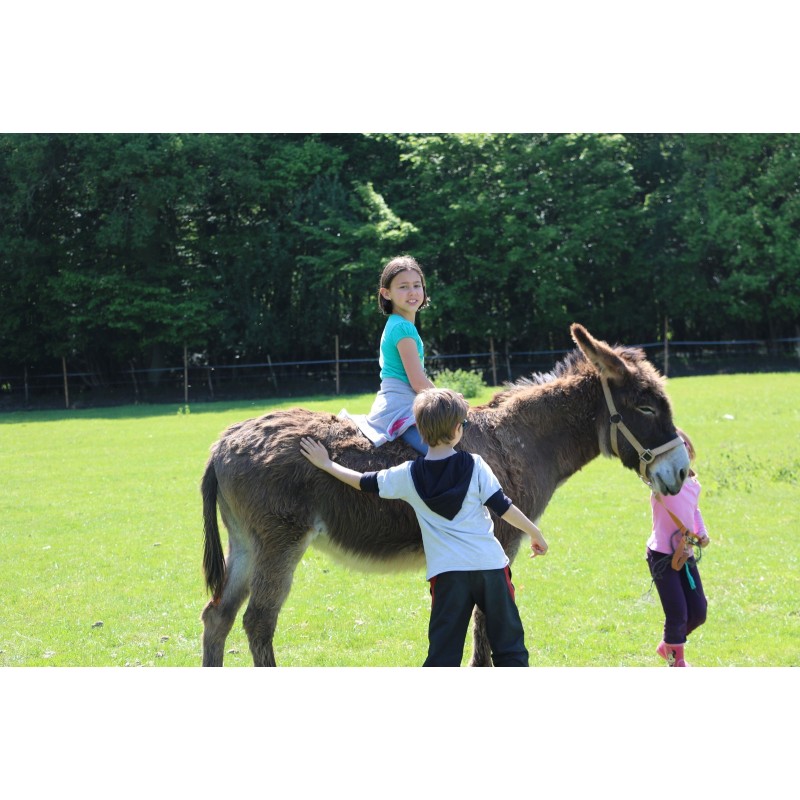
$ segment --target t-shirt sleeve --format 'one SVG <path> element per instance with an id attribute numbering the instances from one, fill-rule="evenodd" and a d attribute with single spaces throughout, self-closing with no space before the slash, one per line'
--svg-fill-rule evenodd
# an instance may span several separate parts
<path id="1" fill-rule="evenodd" d="M 412 338 L 416 341 L 419 337 L 415 326 L 411 322 L 404 320 L 398 323 L 391 328 L 389 340 L 392 345 L 396 347 L 397 343 L 402 339 L 407 338 Z"/>
<path id="2" fill-rule="evenodd" d="M 485 504 L 489 498 L 497 492 L 501 487 L 498 480 L 489 466 L 481 456 L 473 454 L 475 465 L 478 475 L 478 490 L 481 503 Z"/>
<path id="3" fill-rule="evenodd" d="M 362 474 L 360 481 L 360 490 L 364 492 L 373 493 L 379 493 L 378 478 L 378 472 L 368 472 Z"/>
<path id="4" fill-rule="evenodd" d="M 700 511 L 699 507 L 696 507 L 694 514 L 694 532 L 701 536 L 707 536 L 708 534 L 702 515 Z"/>
<path id="5" fill-rule="evenodd" d="M 499 517 L 503 517 L 513 504 L 511 500 L 504 493 L 502 489 L 498 489 L 491 497 L 486 500 L 484 504 Z"/>
<path id="6" fill-rule="evenodd" d="M 410 482 L 410 471 L 409 473 L 410 461 L 398 466 L 383 470 L 377 473 L 377 481 L 379 496 L 386 499 L 405 499 L 408 495 L 408 489 Z"/>
<path id="7" fill-rule="evenodd" d="M 479 455 L 473 455 L 478 473 L 478 489 L 481 502 L 497 515 L 501 517 L 506 513 L 513 503 L 504 493 L 498 480 L 489 466 Z"/>

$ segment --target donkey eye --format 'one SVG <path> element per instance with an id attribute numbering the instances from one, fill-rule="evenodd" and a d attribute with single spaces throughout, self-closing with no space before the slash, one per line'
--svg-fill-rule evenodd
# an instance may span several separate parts
<path id="1" fill-rule="evenodd" d="M 646 415 L 653 415 L 656 413 L 654 408 L 650 406 L 644 405 L 639 405 L 641 406 L 636 406 L 636 410 Z"/>

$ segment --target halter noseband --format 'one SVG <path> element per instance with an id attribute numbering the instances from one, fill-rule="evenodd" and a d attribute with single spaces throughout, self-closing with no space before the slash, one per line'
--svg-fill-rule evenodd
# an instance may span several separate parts
<path id="1" fill-rule="evenodd" d="M 616 456 L 621 458 L 618 447 L 617 434 L 618 429 L 634 448 L 639 456 L 641 477 L 647 482 L 646 469 L 654 460 L 659 455 L 683 444 L 683 440 L 679 436 L 652 450 L 643 447 L 625 424 L 615 406 L 606 377 L 601 374 L 601 383 L 610 415 L 610 436 L 611 446 Z"/>

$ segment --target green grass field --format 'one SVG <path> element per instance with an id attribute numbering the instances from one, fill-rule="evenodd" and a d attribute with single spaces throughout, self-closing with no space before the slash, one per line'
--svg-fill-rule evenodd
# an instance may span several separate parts
<path id="1" fill-rule="evenodd" d="M 228 424 L 280 407 L 367 411 L 373 395 L 305 399 L 260 405 L 248 402 L 193 405 L 189 414 L 174 406 L 130 407 L 62 412 L 13 413 L 0 416 L 0 470 L 2 474 L 0 537 L 5 592 L 0 624 L 0 666 L 199 666 L 202 610 L 206 598 L 201 571 L 202 529 L 199 482 L 210 446 Z M 686 656 L 695 666 L 800 666 L 800 585 L 798 567 L 800 516 L 800 373 L 674 378 L 668 384 L 677 423 L 691 434 L 698 451 L 697 471 L 704 488 L 701 506 L 713 541 L 699 564 L 709 602 L 709 621 L 691 637 Z M 662 666 L 653 651 L 664 619 L 643 558 L 649 523 L 648 492 L 637 476 L 614 461 L 600 458 L 591 463 L 557 492 L 540 523 L 551 547 L 546 559 L 519 558 L 512 569 L 533 666 Z M 274 647 L 281 666 L 418 666 L 425 658 L 429 595 L 422 571 L 387 575 L 349 572 L 311 549 L 298 567 L 294 586 L 280 619 Z M 252 665 L 240 617 L 227 642 L 226 666 Z M 486 401 L 492 393 L 486 390 L 473 404 Z"/>

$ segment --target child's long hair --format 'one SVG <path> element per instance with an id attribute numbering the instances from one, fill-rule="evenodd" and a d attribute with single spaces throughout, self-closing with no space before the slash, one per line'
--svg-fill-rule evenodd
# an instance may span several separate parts
<path id="1" fill-rule="evenodd" d="M 689 475 L 692 476 L 697 475 L 691 465 L 695 460 L 696 456 L 696 452 L 690 437 L 681 429 L 676 427 L 676 432 L 680 438 L 684 441 L 685 446 L 690 459 L 690 464 Z"/>
<path id="2" fill-rule="evenodd" d="M 384 268 L 381 276 L 378 294 L 378 300 L 380 309 L 383 314 L 387 316 L 391 315 L 393 311 L 393 305 L 391 301 L 383 297 L 380 290 L 384 288 L 388 289 L 396 275 L 401 272 L 407 270 L 411 270 L 415 272 L 419 275 L 422 285 L 423 291 L 423 301 L 418 309 L 420 310 L 428 306 L 428 297 L 425 279 L 422 269 L 418 262 L 411 256 L 405 255 L 396 257 L 389 261 Z"/>

